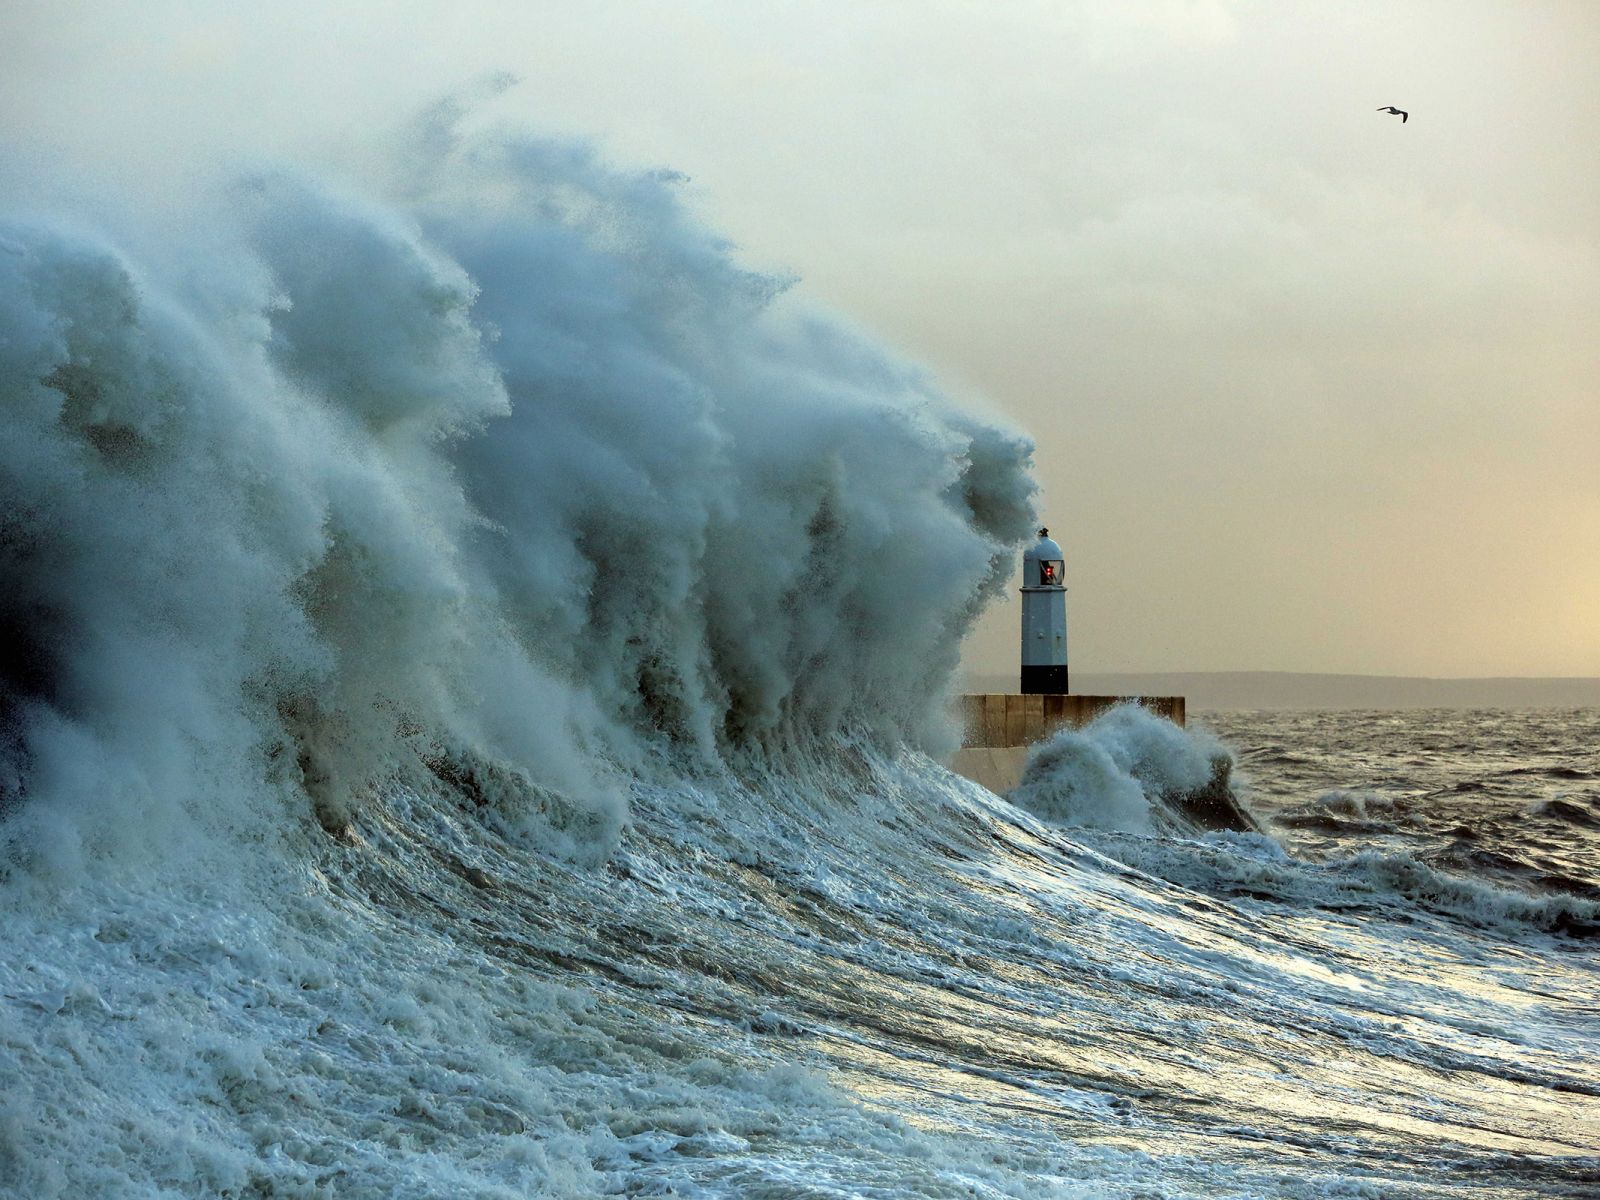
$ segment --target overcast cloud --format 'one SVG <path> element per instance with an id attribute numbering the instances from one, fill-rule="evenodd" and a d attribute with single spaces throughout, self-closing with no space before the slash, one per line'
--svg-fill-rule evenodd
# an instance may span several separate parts
<path id="1" fill-rule="evenodd" d="M 193 174 L 259 155 L 297 155 L 352 170 L 366 141 L 445 93 L 499 70 L 522 79 L 480 115 L 597 140 L 615 161 L 682 169 L 694 205 L 738 243 L 750 265 L 799 274 L 801 298 L 847 314 L 931 366 L 951 389 L 1008 416 L 1036 437 L 1044 514 L 1067 551 L 1074 667 L 1086 670 L 1282 669 L 1449 675 L 1600 674 L 1600 198 L 1593 174 L 1600 123 L 1600 10 L 1590 3 L 943 2 L 681 3 L 221 4 L 9 4 L 0 20 L 0 123 L 13 155 L 54 155 L 160 197 Z M 995 611 L 969 648 L 973 670 L 1009 670 L 1015 662 L 1015 607 Z M 1373 110 L 1389 103 L 1411 111 L 1408 123 Z"/>

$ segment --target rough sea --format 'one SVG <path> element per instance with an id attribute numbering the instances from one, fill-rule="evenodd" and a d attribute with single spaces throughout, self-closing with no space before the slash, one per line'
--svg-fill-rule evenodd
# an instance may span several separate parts
<path id="1" fill-rule="evenodd" d="M 1033 1197 L 1596 1197 L 1600 1187 L 1600 712 L 1207 713 L 1184 731 L 1129 707 L 1047 742 L 1016 793 L 998 797 L 942 768 L 961 637 L 1006 583 L 1035 521 L 1028 438 L 950 402 L 917 367 L 746 269 L 679 202 L 675 175 L 611 168 L 581 144 L 462 130 L 445 105 L 355 183 L 275 166 L 155 205 L 57 181 L 8 193 L 0 257 L 0 1195 L 22 1198 Z M 1229 760 L 1239 828 L 1214 828 L 1187 799 L 1214 783 Z"/>

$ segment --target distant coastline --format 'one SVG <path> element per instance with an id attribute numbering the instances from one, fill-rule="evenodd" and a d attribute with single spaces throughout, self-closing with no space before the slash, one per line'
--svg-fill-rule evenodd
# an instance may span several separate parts
<path id="1" fill-rule="evenodd" d="M 1600 707 L 1600 677 L 1510 678 L 1439 678 L 1279 672 L 1201 672 L 1135 673 L 1073 672 L 1071 691 L 1086 694 L 1186 695 L 1188 709 L 1384 709 L 1555 708 Z M 1015 674 L 967 673 L 963 687 L 970 691 L 1016 691 L 1018 684 Z"/>

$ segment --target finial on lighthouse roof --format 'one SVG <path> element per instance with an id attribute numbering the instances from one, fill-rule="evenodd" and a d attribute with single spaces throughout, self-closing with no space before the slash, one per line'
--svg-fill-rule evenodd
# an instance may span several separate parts
<path id="1" fill-rule="evenodd" d="M 1038 536 L 1042 538 L 1048 537 L 1049 533 L 1048 527 L 1041 527 L 1038 531 Z"/>

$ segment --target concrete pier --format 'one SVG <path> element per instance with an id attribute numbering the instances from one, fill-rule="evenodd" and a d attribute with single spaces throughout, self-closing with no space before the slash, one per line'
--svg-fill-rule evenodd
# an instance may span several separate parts
<path id="1" fill-rule="evenodd" d="M 1082 726 L 1118 703 L 1133 702 L 1181 726 L 1186 725 L 1186 702 L 1183 696 L 1093 696 L 1089 695 L 980 693 L 963 695 L 960 700 L 964 733 L 963 748 L 955 752 L 948 764 L 950 769 L 999 794 L 1009 791 L 1019 783 L 1029 746 L 1053 734 L 1058 728 Z"/>

